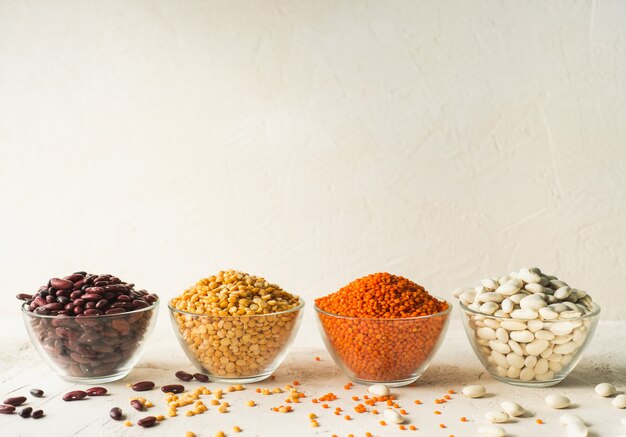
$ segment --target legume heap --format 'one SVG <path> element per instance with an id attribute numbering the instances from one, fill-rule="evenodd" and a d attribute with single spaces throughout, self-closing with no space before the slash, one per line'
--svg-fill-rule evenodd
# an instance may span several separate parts
<path id="1" fill-rule="evenodd" d="M 408 377 L 429 355 L 436 345 L 445 321 L 437 317 L 433 318 L 415 319 L 417 317 L 436 314 L 449 309 L 448 304 L 433 297 L 421 286 L 405 278 L 387 273 L 376 273 L 357 279 L 334 293 L 315 300 L 316 306 L 324 312 L 349 318 L 338 318 L 320 314 L 320 320 L 341 359 L 360 379 L 376 381 L 387 381 L 398 380 Z M 394 319 L 393 324 L 387 319 Z"/>
<path id="2" fill-rule="evenodd" d="M 265 279 L 234 270 L 228 270 L 198 281 L 194 286 L 172 299 L 171 304 L 173 308 L 193 314 L 175 313 L 174 317 L 183 338 L 198 361 L 211 374 L 228 377 L 242 377 L 258 374 L 280 353 L 285 343 L 289 341 L 292 328 L 298 316 L 293 312 L 285 312 L 298 306 L 301 302 L 299 297 L 282 290 L 279 286 L 268 283 Z M 196 317 L 192 315 L 202 315 L 207 317 Z"/>

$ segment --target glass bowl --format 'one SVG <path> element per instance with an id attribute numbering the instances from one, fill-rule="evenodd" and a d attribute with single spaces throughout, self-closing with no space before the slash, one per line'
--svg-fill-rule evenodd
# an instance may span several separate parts
<path id="1" fill-rule="evenodd" d="M 207 374 L 214 381 L 229 383 L 248 383 L 261 381 L 269 377 L 284 359 L 297 333 L 303 313 L 304 302 L 301 298 L 297 307 L 282 312 L 247 316 L 219 316 L 196 314 L 176 309 L 169 303 L 170 318 L 177 338 L 182 348 L 194 366 L 200 371 Z"/>
<path id="2" fill-rule="evenodd" d="M 69 381 L 96 383 L 115 381 L 126 376 L 138 361 L 148 338 L 153 329 L 158 313 L 159 299 L 150 306 L 121 314 L 90 316 L 58 316 L 40 315 L 28 310 L 28 304 L 22 304 L 22 316 L 29 336 L 35 348 L 46 363 L 58 376 Z"/>
<path id="3" fill-rule="evenodd" d="M 589 313 L 576 318 L 553 320 L 521 320 L 484 314 L 473 310 L 460 302 L 463 325 L 471 346 L 484 367 L 495 379 L 513 385 L 531 387 L 546 387 L 558 384 L 571 372 L 580 360 L 595 331 L 599 319 L 600 307 L 594 303 Z"/>
<path id="4" fill-rule="evenodd" d="M 336 364 L 353 381 L 363 384 L 383 383 L 390 386 L 401 386 L 413 383 L 424 373 L 442 342 L 449 324 L 451 305 L 448 301 L 448 308 L 444 311 L 431 315 L 409 318 L 363 318 L 344 316 L 328 313 L 315 306 L 319 329 L 325 345 Z"/>

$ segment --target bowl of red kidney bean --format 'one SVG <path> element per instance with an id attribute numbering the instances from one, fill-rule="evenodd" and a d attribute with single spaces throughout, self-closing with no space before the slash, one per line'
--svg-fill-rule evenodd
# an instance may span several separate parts
<path id="1" fill-rule="evenodd" d="M 62 278 L 52 278 L 34 294 L 18 294 L 17 298 L 24 301 L 22 305 L 22 314 L 29 337 L 42 358 L 57 375 L 71 381 L 108 382 L 124 378 L 137 362 L 156 321 L 159 297 L 144 290 L 136 290 L 134 284 L 125 282 L 114 276 L 107 274 L 96 275 L 81 271 Z"/>

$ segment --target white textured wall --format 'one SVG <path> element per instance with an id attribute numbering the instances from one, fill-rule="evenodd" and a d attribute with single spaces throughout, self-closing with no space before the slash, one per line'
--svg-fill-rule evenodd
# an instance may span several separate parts
<path id="1" fill-rule="evenodd" d="M 113 273 L 169 298 L 199 278 L 230 266 L 263 276 L 311 299 L 364 274 L 383 270 L 405 275 L 446 297 L 455 286 L 473 285 L 486 274 L 497 274 L 535 264 L 590 292 L 604 307 L 604 318 L 625 318 L 623 298 L 626 275 L 626 2 L 620 1 L 259 1 L 44 1 L 0 0 L 0 312 L 17 312 L 15 293 L 34 289 L 50 277 L 80 269 Z"/>

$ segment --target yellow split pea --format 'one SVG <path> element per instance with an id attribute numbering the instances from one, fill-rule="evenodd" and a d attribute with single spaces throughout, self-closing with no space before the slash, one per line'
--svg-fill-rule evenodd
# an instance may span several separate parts
<path id="1" fill-rule="evenodd" d="M 283 313 L 300 305 L 300 298 L 283 290 L 278 286 L 269 283 L 263 278 L 228 269 L 208 278 L 202 279 L 179 296 L 172 299 L 170 306 L 185 313 L 177 312 L 173 313 L 182 337 L 195 357 L 209 373 L 224 377 L 243 377 L 256 375 L 267 367 L 275 359 L 289 339 L 298 316 L 298 311 Z"/>

